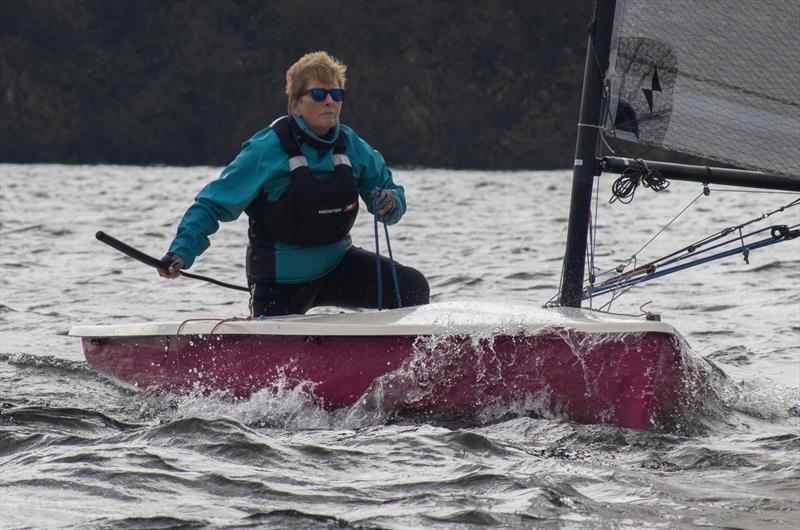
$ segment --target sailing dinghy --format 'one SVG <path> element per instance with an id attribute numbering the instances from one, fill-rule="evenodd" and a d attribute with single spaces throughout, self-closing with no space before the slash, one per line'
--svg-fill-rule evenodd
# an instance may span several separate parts
<path id="1" fill-rule="evenodd" d="M 681 344 L 672 327 L 662 322 L 619 318 L 602 313 L 570 308 L 544 309 L 535 305 L 461 302 L 445 302 L 393 310 L 280 317 L 263 320 L 193 320 L 184 322 L 75 327 L 70 334 L 82 337 L 85 358 L 97 371 L 139 388 L 159 388 L 170 391 L 223 390 L 241 398 L 263 389 L 305 387 L 322 407 L 335 408 L 353 405 L 366 394 L 379 395 L 384 412 L 401 416 L 464 416 L 494 405 L 529 402 L 541 409 L 586 423 L 606 423 L 642 429 L 664 419 L 681 393 L 685 375 Z"/>
<path id="2" fill-rule="evenodd" d="M 289 316 L 262 320 L 201 318 L 180 322 L 74 327 L 69 334 L 80 337 L 86 359 L 99 372 L 138 389 L 158 389 L 171 392 L 222 391 L 243 398 L 260 391 L 302 388 L 321 406 L 332 410 L 372 399 L 391 417 L 464 416 L 498 405 L 547 416 L 640 429 L 668 428 L 699 399 L 711 366 L 691 351 L 673 327 L 652 315 L 635 319 L 582 308 L 582 302 L 610 289 L 613 295 L 655 275 L 661 264 L 639 267 L 598 284 L 593 269 L 584 283 L 594 180 L 603 172 L 633 173 L 634 184 L 657 177 L 800 192 L 798 73 L 791 49 L 797 9 L 791 0 L 730 5 L 724 0 L 657 2 L 638 0 L 597 0 L 590 29 L 577 142 L 568 235 L 560 293 L 550 307 L 510 303 L 448 302 L 384 311 Z M 600 156 L 599 135 L 721 161 L 744 169 L 721 169 Z M 771 230 L 776 243 L 797 236 L 797 226 Z M 734 32 L 713 20 L 749 28 Z M 693 244 L 683 254 L 697 252 Z"/>

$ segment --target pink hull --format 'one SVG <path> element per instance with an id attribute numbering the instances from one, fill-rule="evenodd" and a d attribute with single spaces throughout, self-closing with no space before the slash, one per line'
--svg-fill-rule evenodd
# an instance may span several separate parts
<path id="1" fill-rule="evenodd" d="M 135 386 L 180 392 L 200 387 L 206 390 L 226 390 L 241 398 L 263 389 L 304 385 L 324 408 L 332 409 L 352 405 L 374 385 L 380 387 L 382 408 L 402 416 L 465 415 L 492 405 L 517 402 L 532 397 L 551 414 L 584 423 L 602 423 L 645 430 L 669 420 L 678 405 L 687 378 L 680 340 L 669 334 L 657 332 L 591 335 L 572 331 L 548 331 L 534 335 L 504 336 L 478 340 L 462 337 L 333 336 L 316 338 L 297 336 L 241 335 L 137 337 L 83 338 L 84 353 L 89 364 L 102 373 Z"/>

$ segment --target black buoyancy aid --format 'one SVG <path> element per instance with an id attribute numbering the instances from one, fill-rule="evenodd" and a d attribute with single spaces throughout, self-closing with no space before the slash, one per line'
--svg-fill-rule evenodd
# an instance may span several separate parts
<path id="1" fill-rule="evenodd" d="M 306 142 L 319 149 L 330 149 L 330 145 L 319 142 L 302 132 L 293 118 L 286 116 L 277 120 L 271 125 L 289 158 L 289 168 L 291 172 L 290 186 L 277 201 L 270 202 L 263 188 L 257 197 L 245 210 L 250 219 L 250 238 L 285 242 L 290 244 L 317 245 L 338 242 L 350 232 L 358 213 L 358 192 L 355 186 L 351 163 L 346 154 L 344 133 L 340 130 L 337 138 L 333 145 L 333 176 L 324 180 L 315 179 L 312 175 L 306 157 L 300 152 L 300 142 Z"/>

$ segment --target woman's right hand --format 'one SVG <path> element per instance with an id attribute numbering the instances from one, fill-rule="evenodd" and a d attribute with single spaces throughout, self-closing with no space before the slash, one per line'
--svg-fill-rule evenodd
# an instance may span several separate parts
<path id="1" fill-rule="evenodd" d="M 169 252 L 160 260 L 168 267 L 164 269 L 158 269 L 159 275 L 165 278 L 174 279 L 181 275 L 180 271 L 185 265 L 183 258 L 173 253 Z"/>

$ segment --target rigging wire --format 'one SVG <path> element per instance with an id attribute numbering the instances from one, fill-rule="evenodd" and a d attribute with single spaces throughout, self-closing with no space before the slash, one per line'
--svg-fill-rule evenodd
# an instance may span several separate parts
<path id="1" fill-rule="evenodd" d="M 750 251 L 779 242 L 800 237 L 799 225 L 792 226 L 778 225 L 764 228 L 745 234 L 741 233 L 743 228 L 790 208 L 800 205 L 800 197 L 776 209 L 744 222 L 738 225 L 725 228 L 707 237 L 662 257 L 624 273 L 624 269 L 631 261 L 612 270 L 618 275 L 596 285 L 591 285 L 584 290 L 584 298 L 612 292 L 612 301 L 638 283 L 697 265 L 739 253 L 741 253 L 747 263 Z M 665 267 L 709 251 L 739 242 L 738 248 L 728 250 L 707 258 L 702 258 L 685 265 L 679 265 L 665 271 Z M 749 245 L 745 244 L 744 239 L 752 237 L 769 229 L 770 237 Z M 718 240 L 738 232 L 733 238 L 720 242 Z M 713 242 L 719 242 L 709 247 Z M 645 246 L 653 241 L 654 237 Z M 626 289 L 620 292 L 621 287 Z"/>
<path id="2" fill-rule="evenodd" d="M 754 236 L 766 231 L 770 231 L 771 237 L 781 240 L 788 239 L 794 239 L 798 235 L 793 232 L 799 225 L 791 226 L 781 225 L 776 225 L 763 228 L 747 234 L 743 234 L 739 230 L 739 236 L 726 241 L 721 242 L 701 250 L 695 250 L 686 254 L 675 257 L 659 264 L 659 268 L 672 264 L 709 251 L 717 249 L 736 242 L 740 242 L 746 258 L 748 248 L 753 247 L 746 247 L 744 243 L 744 239 Z"/>
<path id="3" fill-rule="evenodd" d="M 695 242 L 656 260 L 655 260 L 642 267 L 654 267 L 660 265 L 660 262 L 669 259 L 676 255 L 686 252 L 693 253 L 696 249 L 709 244 L 722 238 L 736 231 L 740 231 L 744 228 L 754 223 L 764 220 L 773 215 L 779 213 L 784 212 L 786 209 L 800 205 L 800 195 L 798 198 L 792 201 L 787 204 L 769 212 L 762 213 L 761 216 L 753 218 L 738 225 L 725 228 L 705 238 Z M 642 251 L 643 247 L 637 253 Z"/>
<path id="4" fill-rule="evenodd" d="M 707 257 L 697 259 L 688 263 L 672 267 L 667 269 L 651 270 L 637 277 L 630 277 L 612 286 L 598 289 L 592 293 L 585 293 L 584 298 L 595 296 L 613 291 L 616 293 L 621 287 L 625 287 L 625 292 L 637 284 L 719 259 L 740 253 L 743 249 L 746 252 L 800 237 L 800 224 L 790 227 L 783 225 L 770 227 L 748 234 L 743 237 L 750 237 L 765 230 L 770 230 L 770 237 L 755 242 L 742 249 L 738 248 L 729 249 Z M 673 263 L 691 257 L 695 257 L 701 253 L 706 252 L 711 249 L 707 249 L 673 260 Z M 738 241 L 738 237 L 715 246 L 715 248 Z"/>
<path id="5" fill-rule="evenodd" d="M 705 187 L 701 193 L 700 193 L 669 221 L 656 232 L 648 241 L 632 254 L 625 263 L 619 265 L 612 269 L 607 270 L 599 274 L 601 276 L 606 276 L 615 273 L 620 276 L 630 263 L 634 261 L 634 267 L 632 272 L 638 269 L 635 265 L 638 255 L 651 244 L 677 220 L 702 197 L 707 195 Z M 599 284 L 601 285 L 611 283 L 611 279 Z"/>
<path id="6" fill-rule="evenodd" d="M 599 198 L 600 174 L 595 177 L 595 204 L 594 211 L 589 217 L 590 224 L 588 233 L 590 238 L 589 253 L 589 279 L 590 289 L 594 285 L 596 269 L 595 265 L 596 243 L 597 219 L 599 207 Z M 592 307 L 592 301 L 590 298 L 590 310 Z"/>
<path id="7" fill-rule="evenodd" d="M 632 284 L 626 288 L 622 289 L 622 286 L 620 286 L 613 292 L 610 300 L 605 303 L 601 306 L 600 305 L 599 311 L 610 311 L 612 303 L 624 294 L 626 294 L 629 290 L 633 288 Z"/>
<path id="8" fill-rule="evenodd" d="M 634 253 L 634 255 L 638 255 L 640 253 L 646 248 L 658 237 L 665 231 L 703 196 L 708 196 L 707 190 L 708 189 L 704 187 L 703 191 L 699 194 L 685 207 L 657 232 L 656 234 Z"/>
<path id="9" fill-rule="evenodd" d="M 628 289 L 621 291 L 621 289 L 623 286 L 621 281 L 617 281 L 612 293 L 611 298 L 607 303 L 601 306 L 601 310 L 610 310 L 612 303 L 618 299 L 622 294 L 626 293 Z M 622 272 L 626 266 L 633 262 L 634 269 L 636 269 L 637 258 L 634 254 L 621 268 L 620 272 Z M 594 290 L 592 295 L 594 297 Z"/>
<path id="10" fill-rule="evenodd" d="M 638 269 L 645 269 L 657 266 L 664 266 L 660 262 L 665 261 L 674 256 L 686 252 L 691 252 L 700 247 L 718 240 L 753 223 L 764 220 L 774 214 L 782 212 L 789 208 L 800 205 L 800 196 L 798 198 L 772 211 L 764 213 L 760 216 L 756 217 L 738 225 L 725 228 L 713 234 L 642 266 Z M 697 201 L 701 196 L 709 194 L 710 190 L 707 186 L 704 186 L 703 192 L 697 196 L 682 210 L 670 221 L 665 225 L 649 240 L 633 254 L 634 258 L 646 248 Z M 598 276 L 606 276 L 614 273 L 621 274 L 631 260 L 629 259 L 626 263 L 598 274 Z M 635 268 L 629 274 L 641 272 Z M 733 190 L 721 189 L 717 191 L 739 191 Z M 611 283 L 610 280 L 603 283 Z"/>
<path id="11" fill-rule="evenodd" d="M 709 188 L 710 191 L 720 193 L 742 193 L 755 194 L 757 193 L 764 194 L 796 195 L 796 192 L 792 191 L 766 190 L 740 189 L 716 188 Z"/>

